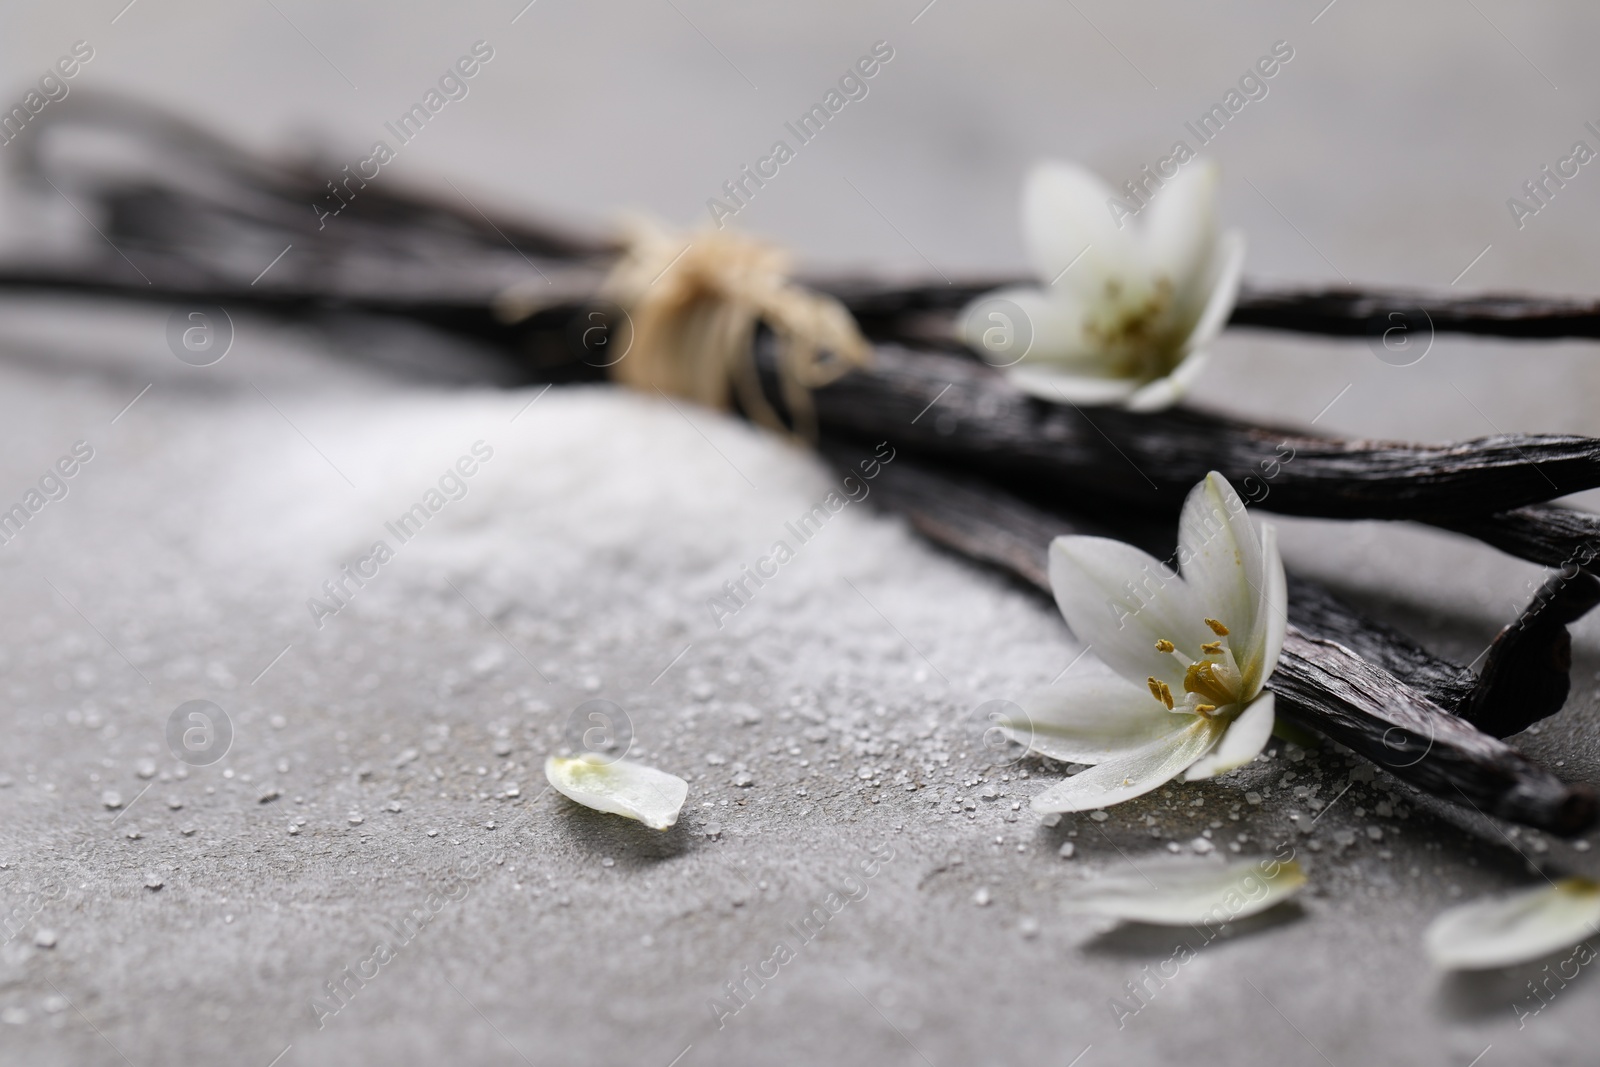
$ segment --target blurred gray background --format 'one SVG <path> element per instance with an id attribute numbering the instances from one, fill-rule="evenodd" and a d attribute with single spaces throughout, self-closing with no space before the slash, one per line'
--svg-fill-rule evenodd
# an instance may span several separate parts
<path id="1" fill-rule="evenodd" d="M 1025 809 L 1039 764 L 997 765 L 982 752 L 979 705 L 1052 679 L 1079 651 L 1048 604 L 925 546 L 898 523 L 854 508 L 726 630 L 709 627 L 703 601 L 828 488 L 812 459 L 731 421 L 601 389 L 445 390 L 345 359 L 342 339 L 241 314 L 235 351 L 211 369 L 174 361 L 155 305 L 0 294 L 0 500 L 13 501 L 78 439 L 96 450 L 68 494 L 1 550 L 0 895 L 0 1063 L 64 1063 L 904 1064 L 1305 1063 L 1589 1063 L 1600 1030 L 1587 974 L 1519 1026 L 1538 967 L 1449 979 L 1429 970 L 1419 931 L 1446 904 L 1524 883 L 1531 863 L 1594 874 L 1592 852 L 1452 817 L 1384 779 L 1358 783 L 1305 835 L 1307 778 L 1328 802 L 1351 784 L 1342 756 L 1283 750 L 1230 778 L 1044 828 Z M 806 265 L 935 278 L 1022 270 L 1015 195 L 1031 160 L 1075 158 L 1117 182 L 1158 157 L 1280 39 L 1295 55 L 1206 151 L 1223 164 L 1222 217 L 1248 235 L 1248 280 L 1594 293 L 1600 171 L 1590 165 L 1519 231 L 1505 201 L 1600 122 L 1600 76 L 1588 54 L 1600 17 L 1589 5 L 1439 2 L 858 4 L 572 3 L 107 2 L 12 6 L 0 14 L 0 102 L 8 107 L 78 39 L 96 52 L 72 85 L 157 101 L 261 152 L 357 159 L 476 40 L 495 57 L 381 176 L 599 230 L 629 207 L 686 227 L 709 220 L 705 203 L 880 40 L 895 56 L 734 222 L 795 249 Z M 1594 346 L 1439 339 L 1417 365 L 1388 367 L 1361 344 L 1230 331 L 1195 403 L 1336 433 L 1438 441 L 1514 430 L 1600 434 Z M 1465 663 L 1524 602 L 1539 570 L 1435 531 L 1284 519 L 1288 562 Z M 1193 932 L 1103 929 L 1059 913 L 1061 891 L 1149 851 L 1265 850 L 1298 841 L 1315 883 L 1305 901 L 1213 945 L 1121 1026 L 1111 1001 Z M 629 711 L 643 758 L 692 782 L 683 821 L 664 836 L 586 812 L 544 793 L 541 766 L 574 706 L 599 695 Z M 325 629 L 310 627 L 303 602 L 479 438 L 497 450 L 472 490 Z M 875 845 L 895 856 L 820 937 L 719 1027 L 714 1002 Z M 1581 625 L 1569 712 L 1516 743 L 1580 781 L 1600 778 L 1595 727 L 1600 627 Z M 171 758 L 162 735 L 171 710 L 190 698 L 217 701 L 237 731 L 225 760 L 193 769 Z M 328 988 L 441 885 L 465 891 L 319 1026 Z M 17 247 L 40 223 L 34 201 L 0 198 L 0 240 Z"/>

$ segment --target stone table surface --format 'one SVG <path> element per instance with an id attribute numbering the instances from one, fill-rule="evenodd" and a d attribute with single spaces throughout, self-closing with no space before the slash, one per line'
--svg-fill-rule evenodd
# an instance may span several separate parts
<path id="1" fill-rule="evenodd" d="M 1447 905 L 1537 881 L 1535 869 L 1600 874 L 1593 851 L 1448 810 L 1340 753 L 1280 746 L 1236 774 L 1043 826 L 1026 803 L 1061 771 L 991 744 L 983 707 L 1054 679 L 1080 652 L 1052 604 L 932 547 L 866 501 L 848 506 L 720 628 L 705 602 L 835 485 L 817 460 L 737 421 L 601 387 L 505 390 L 447 384 L 417 369 L 440 349 L 364 322 L 327 332 L 239 313 L 229 356 L 203 369 L 173 359 L 161 306 L 12 294 L 0 297 L 0 504 L 10 507 L 76 447 L 77 472 L 0 552 L 6 607 L 0 618 L 0 1064 L 929 1064 L 1591 1064 L 1600 1027 L 1587 972 L 1545 1002 L 1529 998 L 1541 964 L 1461 977 L 1433 971 L 1420 932 Z M 498 206 L 536 206 L 595 227 L 629 204 L 687 226 L 707 220 L 705 201 L 880 39 L 894 60 L 736 219 L 819 263 L 927 275 L 1017 269 L 1016 188 L 1030 160 L 1075 157 L 1118 180 L 1157 158 L 1277 40 L 1295 56 L 1207 150 L 1223 164 L 1222 215 L 1249 235 L 1252 280 L 1587 292 L 1597 285 L 1595 177 L 1582 171 L 1519 229 L 1505 201 L 1589 133 L 1600 77 L 1585 53 L 1600 16 L 1583 4 L 1153 4 L 667 4 L 241 5 L 146 1 L 8 10 L 0 45 L 10 101 L 80 38 L 96 49 L 76 84 L 155 98 L 264 151 L 316 144 L 352 160 L 474 40 L 493 42 L 493 63 L 394 164 L 397 183 L 452 182 Z M 1600 433 L 1594 346 L 1437 339 L 1421 363 L 1389 367 L 1361 345 L 1238 331 L 1224 335 L 1195 404 L 1342 433 L 1441 441 L 1514 430 Z M 1279 520 L 1287 561 L 1444 654 L 1469 663 L 1527 599 L 1541 571 L 1454 536 L 1400 525 Z M 1206 941 L 1196 931 L 1114 926 L 1061 910 L 1071 888 L 1175 852 L 1197 864 L 1294 848 L 1313 881 L 1299 900 Z M 684 817 L 666 833 L 580 808 L 545 788 L 542 761 L 581 731 L 599 699 L 631 733 L 633 755 L 689 780 Z M 1513 742 L 1574 780 L 1600 781 L 1600 625 L 1580 624 L 1569 710 Z M 175 759 L 168 729 L 198 699 L 230 743 L 216 762 Z M 0 235 L 11 241 L 75 216 L 8 192 L 0 201 Z M 390 556 L 337 613 L 306 606 L 383 539 Z M 451 499 L 403 541 L 385 527 L 434 490 Z"/>

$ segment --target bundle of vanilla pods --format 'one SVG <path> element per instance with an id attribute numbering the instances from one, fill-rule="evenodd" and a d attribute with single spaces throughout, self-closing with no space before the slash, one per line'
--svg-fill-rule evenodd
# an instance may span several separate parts
<path id="1" fill-rule="evenodd" d="M 863 279 L 811 278 L 805 284 L 841 299 L 876 346 L 874 363 L 812 393 L 819 450 L 848 463 L 864 442 L 888 441 L 907 458 L 886 469 L 875 496 L 945 547 L 1044 588 L 1046 545 L 1060 533 L 1101 533 L 1170 555 L 1183 496 L 1212 469 L 1226 475 L 1252 507 L 1302 516 L 1416 521 L 1464 534 L 1506 552 L 1557 570 L 1517 619 L 1508 621 L 1478 673 L 1438 657 L 1392 629 L 1365 618 L 1312 582 L 1290 578 L 1290 634 L 1270 684 L 1284 717 L 1353 749 L 1424 791 L 1484 814 L 1567 835 L 1584 832 L 1600 818 L 1594 789 L 1562 780 L 1500 740 L 1561 709 L 1569 692 L 1570 624 L 1600 601 L 1600 516 L 1550 505 L 1556 497 L 1600 486 L 1600 440 L 1566 435 L 1503 435 L 1446 445 L 1344 440 L 1182 409 L 1151 414 L 1046 403 L 1022 393 L 954 342 L 953 312 L 994 285 L 887 285 Z M 113 294 L 141 300 L 255 309 L 322 320 L 383 315 L 466 339 L 500 361 L 494 372 L 439 368 L 503 383 L 602 381 L 613 358 L 595 340 L 618 312 L 594 298 L 617 247 L 510 217 L 492 217 L 463 193 L 425 197 L 375 183 L 320 228 L 311 206 L 326 184 L 315 160 L 287 166 L 253 157 L 158 111 L 80 93 L 48 117 L 12 158 L 19 180 L 99 212 L 105 244 L 0 261 L 0 287 Z M 1237 303 L 1233 325 L 1352 336 L 1380 331 L 1396 312 L 1426 318 L 1434 329 L 1516 337 L 1600 337 L 1600 303 L 1507 296 L 1443 297 L 1411 292 L 1253 290 Z M 129 172 L 87 164 L 61 145 L 86 126 L 130 139 L 160 165 Z M 786 413 L 772 336 L 761 330 L 753 354 L 769 404 Z"/>

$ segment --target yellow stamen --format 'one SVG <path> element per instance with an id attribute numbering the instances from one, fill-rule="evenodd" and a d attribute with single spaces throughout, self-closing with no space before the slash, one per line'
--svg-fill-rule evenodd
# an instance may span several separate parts
<path id="1" fill-rule="evenodd" d="M 1170 653 L 1175 650 L 1175 646 L 1171 641 L 1164 639 L 1160 639 L 1155 644 L 1155 648 L 1158 652 L 1165 653 Z"/>
<path id="2" fill-rule="evenodd" d="M 1216 706 L 1209 704 L 1197 704 L 1194 709 L 1197 714 L 1206 717 L 1216 710 Z"/>
<path id="3" fill-rule="evenodd" d="M 1201 646 L 1202 652 L 1206 655 L 1218 655 L 1222 654 L 1223 648 L 1221 641 L 1205 643 Z"/>
<path id="4" fill-rule="evenodd" d="M 1152 677 L 1148 678 L 1148 685 L 1151 693 L 1157 700 L 1163 703 L 1168 710 L 1174 709 L 1174 703 L 1169 686 L 1164 682 Z"/>
<path id="5" fill-rule="evenodd" d="M 1184 690 L 1188 693 L 1194 693 L 1217 705 L 1235 703 L 1237 697 L 1217 674 L 1215 663 L 1207 661 L 1193 664 L 1187 669 L 1184 681 Z"/>
<path id="6" fill-rule="evenodd" d="M 1225 637 L 1229 635 L 1230 631 L 1224 624 L 1217 620 L 1210 618 L 1205 618 L 1204 622 L 1213 632 L 1219 636 Z"/>

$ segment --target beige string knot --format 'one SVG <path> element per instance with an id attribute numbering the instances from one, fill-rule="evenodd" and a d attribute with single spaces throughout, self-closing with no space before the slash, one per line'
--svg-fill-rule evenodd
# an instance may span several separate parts
<path id="1" fill-rule="evenodd" d="M 634 388 L 687 398 L 710 407 L 729 410 L 733 397 L 752 420 L 772 429 L 815 441 L 816 423 L 810 392 L 871 361 L 871 348 L 847 310 L 836 299 L 804 290 L 788 281 L 789 256 L 780 249 L 727 231 L 707 231 L 678 237 L 643 219 L 628 223 L 626 248 L 601 292 L 627 309 L 632 320 L 632 343 L 627 355 L 612 367 L 613 378 Z M 765 323 L 777 337 L 777 362 L 783 398 L 793 425 L 787 427 L 761 391 L 754 351 L 757 323 Z"/>

